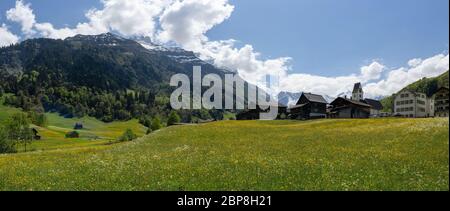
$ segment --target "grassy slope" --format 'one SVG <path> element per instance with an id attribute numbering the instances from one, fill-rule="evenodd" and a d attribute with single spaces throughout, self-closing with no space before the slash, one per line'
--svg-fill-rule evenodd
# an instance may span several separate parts
<path id="1" fill-rule="evenodd" d="M 122 135 L 125 130 L 129 128 L 133 130 L 139 136 L 145 135 L 146 129 L 135 120 L 124 122 L 104 123 L 93 118 L 71 119 L 64 118 L 54 113 L 47 113 L 49 125 L 47 128 L 36 127 L 43 139 L 39 141 L 35 141 L 32 145 L 28 147 L 28 150 L 50 150 L 70 148 L 85 147 L 103 145 L 110 142 L 111 140 L 115 140 Z M 3 124 L 12 114 L 22 111 L 18 109 L 0 105 L 0 125 Z M 72 131 L 76 122 L 83 122 L 85 129 L 79 130 L 81 137 L 77 139 L 65 139 L 65 133 Z M 19 151 L 23 150 L 20 146 Z"/>
<path id="2" fill-rule="evenodd" d="M 445 190 L 449 190 L 449 119 L 374 119 L 372 120 L 324 120 L 308 122 L 282 121 L 237 121 L 219 122 L 202 125 L 182 126 L 167 128 L 134 142 L 109 146 L 28 153 L 13 155 L 0 155 L 0 190 L 195 190 Z"/>

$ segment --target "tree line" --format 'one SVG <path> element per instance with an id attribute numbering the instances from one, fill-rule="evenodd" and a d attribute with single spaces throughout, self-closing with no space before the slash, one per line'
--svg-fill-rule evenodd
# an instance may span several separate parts
<path id="1" fill-rule="evenodd" d="M 4 104 L 16 107 L 28 112 L 31 111 L 37 113 L 52 112 L 56 112 L 67 118 L 90 116 L 105 122 L 120 121 L 126 121 L 134 118 L 139 119 L 153 117 L 157 117 L 166 123 L 172 110 L 170 105 L 169 88 L 162 87 L 156 90 L 140 87 L 132 90 L 128 89 L 118 90 L 106 90 L 82 86 L 76 86 L 62 80 L 58 75 L 58 71 L 49 71 L 42 70 L 16 75 L 0 76 L 0 96 L 4 95 Z M 201 120 L 219 120 L 223 119 L 223 111 L 193 110 L 176 112 L 181 117 L 180 121 L 189 123 Z"/>

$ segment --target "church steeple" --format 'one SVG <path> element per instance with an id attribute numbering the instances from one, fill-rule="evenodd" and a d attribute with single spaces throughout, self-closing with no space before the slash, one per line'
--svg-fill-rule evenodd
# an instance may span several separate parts
<path id="1" fill-rule="evenodd" d="M 352 100 L 359 101 L 364 100 L 364 92 L 362 86 L 362 84 L 360 83 L 356 83 L 353 90 L 352 96 Z"/>

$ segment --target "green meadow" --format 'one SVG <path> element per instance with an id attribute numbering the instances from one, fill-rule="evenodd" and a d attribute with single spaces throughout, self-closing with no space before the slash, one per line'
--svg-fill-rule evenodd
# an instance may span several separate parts
<path id="1" fill-rule="evenodd" d="M 197 125 L 177 126 L 166 128 L 131 142 L 110 145 L 97 141 L 82 147 L 66 147 L 68 143 L 78 142 L 57 138 L 56 133 L 62 132 L 76 120 L 69 120 L 50 115 L 50 125 L 48 134 L 56 134 L 46 143 L 36 144 L 36 148 L 45 149 L 32 152 L 7 155 L 0 155 L 0 190 L 97 190 L 155 191 L 160 190 L 266 190 L 292 190 L 296 191 L 311 190 L 372 190 L 379 191 L 398 190 L 402 191 L 417 190 L 449 190 L 449 119 L 377 119 L 355 120 L 281 121 L 226 121 Z M 84 137 L 97 136 L 102 138 L 115 137 L 126 126 L 131 126 L 136 122 L 107 124 L 87 119 L 85 124 L 93 130 L 87 130 Z"/>
<path id="2" fill-rule="evenodd" d="M 55 113 L 47 113 L 46 115 L 48 119 L 48 126 L 44 128 L 42 127 L 32 126 L 38 130 L 40 136 L 42 136 L 42 140 L 34 141 L 31 145 L 27 147 L 27 151 L 41 151 L 85 147 L 104 145 L 113 142 L 123 134 L 126 129 L 132 129 L 138 136 L 142 136 L 146 133 L 146 128 L 139 124 L 137 119 L 126 122 L 121 122 L 105 123 L 95 119 L 87 117 L 79 119 L 80 118 L 65 118 Z M 22 110 L 0 105 L 0 124 L 4 124 L 11 115 Z M 69 132 L 74 131 L 74 127 L 76 123 L 82 123 L 85 129 L 77 130 L 80 134 L 80 138 L 70 139 L 65 138 L 65 135 Z M 23 147 L 19 146 L 18 151 L 23 152 L 24 151 Z"/>

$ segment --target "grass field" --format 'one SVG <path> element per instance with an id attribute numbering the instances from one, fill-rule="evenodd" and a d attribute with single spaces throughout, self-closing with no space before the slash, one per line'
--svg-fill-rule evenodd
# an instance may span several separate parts
<path id="1" fill-rule="evenodd" d="M 115 140 L 122 135 L 126 129 L 132 129 L 138 136 L 142 136 L 146 133 L 146 128 L 139 124 L 137 120 L 133 120 L 125 122 L 104 123 L 93 118 L 71 119 L 66 118 L 54 113 L 47 113 L 46 115 L 48 119 L 48 126 L 45 128 L 34 126 L 32 126 L 38 130 L 40 136 L 42 136 L 42 140 L 34 141 L 31 145 L 27 147 L 27 150 L 36 151 L 74 148 L 95 146 L 108 144 L 110 142 Z M 0 105 L 0 125 L 5 123 L 6 120 L 13 114 L 22 111 L 19 109 Z M 80 134 L 80 138 L 72 139 L 66 139 L 65 135 L 73 130 L 74 125 L 79 122 L 83 123 L 84 129 L 78 131 Z M 24 151 L 23 147 L 19 146 L 19 151 Z"/>
<path id="2" fill-rule="evenodd" d="M 0 155 L 0 190 L 444 190 L 449 191 L 449 119 L 372 119 L 370 120 L 324 120 L 304 122 L 290 121 L 228 121 L 197 125 L 178 126 L 167 128 L 133 142 L 113 145 L 103 145 L 7 155 Z"/>

